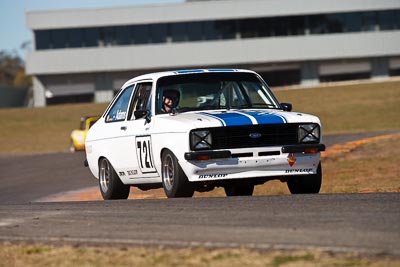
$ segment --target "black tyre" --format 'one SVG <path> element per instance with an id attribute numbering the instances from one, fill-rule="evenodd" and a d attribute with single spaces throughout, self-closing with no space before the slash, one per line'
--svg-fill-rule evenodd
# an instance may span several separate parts
<path id="1" fill-rule="evenodd" d="M 130 186 L 122 183 L 109 161 L 105 158 L 102 158 L 99 163 L 99 185 L 102 196 L 104 200 L 121 199 L 127 199 L 129 195 L 130 190 Z"/>
<path id="2" fill-rule="evenodd" d="M 321 187 L 322 181 L 322 170 L 321 163 L 319 163 L 319 165 L 317 169 L 317 173 L 313 175 L 301 176 L 292 177 L 288 179 L 287 184 L 289 189 L 292 194 L 308 194 L 319 193 Z"/>
<path id="3" fill-rule="evenodd" d="M 253 194 L 254 188 L 254 184 L 246 183 L 238 183 L 235 182 L 231 183 L 227 184 L 229 185 L 224 186 L 224 188 L 226 196 L 250 196 Z"/>
<path id="4" fill-rule="evenodd" d="M 194 193 L 194 185 L 189 182 L 186 176 L 180 166 L 176 158 L 172 152 L 167 150 L 162 153 L 162 182 L 165 194 L 168 198 L 187 197 L 192 197 Z"/>

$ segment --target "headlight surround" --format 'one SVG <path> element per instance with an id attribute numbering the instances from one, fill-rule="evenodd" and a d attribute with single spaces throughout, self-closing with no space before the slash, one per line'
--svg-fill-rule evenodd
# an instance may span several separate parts
<path id="1" fill-rule="evenodd" d="M 298 142 L 301 143 L 319 143 L 320 139 L 320 128 L 318 124 L 313 123 L 311 124 L 305 124 L 299 125 L 298 132 Z"/>
<path id="2" fill-rule="evenodd" d="M 192 150 L 200 150 L 211 149 L 212 145 L 212 139 L 211 132 L 208 130 L 195 130 L 190 133 L 190 145 Z"/>

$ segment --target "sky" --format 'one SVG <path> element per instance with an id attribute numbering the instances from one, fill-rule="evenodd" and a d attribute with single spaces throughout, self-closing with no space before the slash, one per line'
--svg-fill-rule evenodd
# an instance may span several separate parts
<path id="1" fill-rule="evenodd" d="M 23 59 L 25 59 L 27 53 L 32 46 L 30 45 L 28 49 L 21 49 L 21 45 L 25 42 L 32 40 L 32 33 L 27 27 L 25 13 L 27 11 L 44 10 L 52 10 L 78 8 L 89 8 L 104 7 L 123 6 L 142 5 L 184 2 L 184 0 L 0 0 L 0 51 L 4 50 L 10 53 L 19 55 Z"/>

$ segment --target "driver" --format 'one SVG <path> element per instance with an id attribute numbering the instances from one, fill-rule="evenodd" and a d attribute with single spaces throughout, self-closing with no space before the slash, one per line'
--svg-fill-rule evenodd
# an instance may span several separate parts
<path id="1" fill-rule="evenodd" d="M 167 89 L 169 90 L 164 90 L 162 100 L 162 109 L 161 107 L 162 112 L 166 113 L 170 113 L 174 110 L 173 109 L 177 107 L 179 103 L 180 95 L 179 91 L 171 89 Z"/>

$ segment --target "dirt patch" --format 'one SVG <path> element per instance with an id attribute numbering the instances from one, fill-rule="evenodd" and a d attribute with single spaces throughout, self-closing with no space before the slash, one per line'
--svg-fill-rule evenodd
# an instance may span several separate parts
<path id="1" fill-rule="evenodd" d="M 380 136 L 347 143 L 342 146 L 333 146 L 334 150 L 325 154 L 323 159 L 324 173 L 324 181 L 322 191 L 326 193 L 351 192 L 400 192 L 400 169 L 398 165 L 400 158 L 398 151 L 400 150 L 400 134 L 391 134 L 393 135 Z"/>

